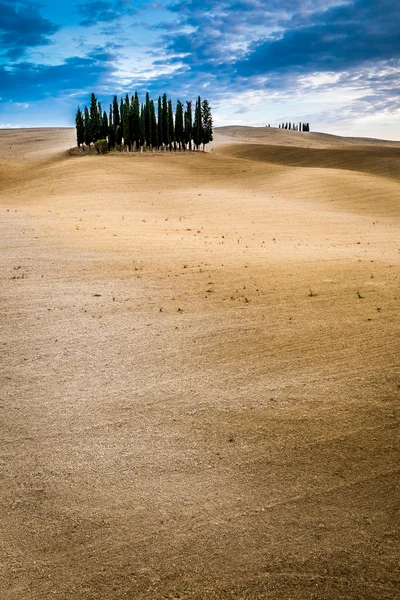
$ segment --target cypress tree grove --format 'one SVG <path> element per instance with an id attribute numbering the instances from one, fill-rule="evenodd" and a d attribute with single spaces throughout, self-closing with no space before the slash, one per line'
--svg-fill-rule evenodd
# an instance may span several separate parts
<path id="1" fill-rule="evenodd" d="M 77 144 L 80 149 L 81 144 L 83 145 L 85 141 L 85 130 L 83 116 L 81 111 L 79 107 L 78 108 L 75 119 L 76 128 L 77 136 Z"/>
<path id="2" fill-rule="evenodd" d="M 77 142 L 78 148 L 105 139 L 108 143 L 108 149 L 112 149 L 117 146 L 120 150 L 124 147 L 130 151 L 138 150 L 144 148 L 152 150 L 169 147 L 170 151 L 174 150 L 191 149 L 193 141 L 197 151 L 202 144 L 204 149 L 206 144 L 213 140 L 213 124 L 210 106 L 207 100 L 202 101 L 199 95 L 195 105 L 194 122 L 192 115 L 192 101 L 186 101 L 186 111 L 181 101 L 177 100 L 174 113 L 172 101 L 164 94 L 158 97 L 158 114 L 154 102 L 147 92 L 145 102 L 141 104 L 137 92 L 132 96 L 127 95 L 119 101 L 115 95 L 108 111 L 102 111 L 102 106 L 93 92 L 91 95 L 89 109 L 86 105 L 83 111 L 78 107 L 75 117 Z M 303 130 L 307 130 L 309 124 L 303 124 Z"/>

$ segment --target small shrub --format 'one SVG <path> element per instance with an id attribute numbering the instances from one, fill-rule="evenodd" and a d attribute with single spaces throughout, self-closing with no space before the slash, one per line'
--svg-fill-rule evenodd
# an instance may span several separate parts
<path id="1" fill-rule="evenodd" d="M 109 149 L 108 148 L 108 144 L 107 140 L 103 139 L 95 142 L 95 147 L 98 154 L 103 154 L 108 153 Z"/>

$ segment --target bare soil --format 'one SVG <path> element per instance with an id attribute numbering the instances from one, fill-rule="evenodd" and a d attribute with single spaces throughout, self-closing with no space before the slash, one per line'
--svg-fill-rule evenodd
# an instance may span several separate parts
<path id="1" fill-rule="evenodd" d="M 400 144 L 274 130 L 233 127 L 219 130 L 210 153 L 69 156 L 68 148 L 76 143 L 73 129 L 0 131 L 0 378 L 0 600 L 160 600 L 166 598 L 236 600 L 391 600 L 399 597 L 399 560 Z"/>

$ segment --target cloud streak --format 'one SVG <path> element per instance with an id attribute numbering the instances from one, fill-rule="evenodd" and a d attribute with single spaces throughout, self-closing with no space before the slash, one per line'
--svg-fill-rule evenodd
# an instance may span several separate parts
<path id="1" fill-rule="evenodd" d="M 263 74 L 279 70 L 293 69 L 298 72 L 317 71 L 341 71 L 374 61 L 389 60 L 400 57 L 400 39 L 398 25 L 400 21 L 400 7 L 390 0 L 381 0 L 379 4 L 370 0 L 359 0 L 349 5 L 335 7 L 323 12 L 314 13 L 309 20 L 297 20 L 295 29 L 287 28 L 279 40 L 256 42 L 245 57 L 236 63 L 235 68 L 240 75 L 249 76 Z"/>
<path id="2" fill-rule="evenodd" d="M 18 2 L 0 1 L 0 55 L 3 59 L 12 60 L 18 59 L 25 54 L 27 49 L 39 46 L 45 46 L 51 43 L 50 37 L 59 30 L 59 26 L 51 22 L 47 19 L 41 16 L 37 8 L 30 2 Z"/>
<path id="3" fill-rule="evenodd" d="M 137 13 L 137 9 L 133 8 L 130 2 L 108 2 L 101 0 L 91 0 L 91 1 L 78 4 L 77 7 L 77 12 L 84 17 L 79 24 L 83 27 L 89 27 L 101 23 L 111 23 L 119 19 L 124 15 L 132 15 Z"/>

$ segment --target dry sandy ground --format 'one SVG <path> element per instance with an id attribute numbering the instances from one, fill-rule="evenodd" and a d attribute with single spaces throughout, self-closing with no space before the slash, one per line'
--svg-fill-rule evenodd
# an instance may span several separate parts
<path id="1" fill-rule="evenodd" d="M 194 600 L 394 599 L 399 597 L 399 380 L 400 145 L 281 131 L 232 127 L 218 131 L 212 153 L 141 155 L 69 156 L 67 150 L 74 142 L 74 130 L 0 131 L 1 407 L 0 474 L 0 600 L 160 600 L 167 597 Z"/>

